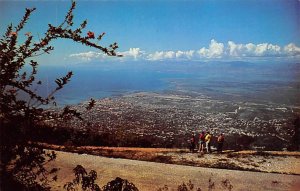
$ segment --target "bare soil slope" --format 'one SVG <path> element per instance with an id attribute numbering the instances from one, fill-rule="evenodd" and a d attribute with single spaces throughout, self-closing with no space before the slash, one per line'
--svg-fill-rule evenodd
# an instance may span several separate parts
<path id="1" fill-rule="evenodd" d="M 128 180 L 133 183 L 141 190 L 150 191 L 154 191 L 168 184 L 169 190 L 175 190 L 179 184 L 186 183 L 190 180 L 194 183 L 196 187 L 200 187 L 203 190 L 208 190 L 208 182 L 210 178 L 215 183 L 214 190 L 227 190 L 221 182 L 228 179 L 233 186 L 233 190 L 241 190 L 245 191 L 250 190 L 291 190 L 296 191 L 300 186 L 300 176 L 274 173 L 269 173 L 253 172 L 230 170 L 179 165 L 158 163 L 141 161 L 124 159 L 109 158 L 84 154 L 62 152 L 58 152 L 57 160 L 49 164 L 49 167 L 57 167 L 61 169 L 58 174 L 58 182 L 53 185 L 56 190 L 63 190 L 62 185 L 68 181 L 72 181 L 73 177 L 72 169 L 78 164 L 83 165 L 88 171 L 92 169 L 97 171 L 98 175 L 98 184 L 102 186 L 108 182 L 116 178 L 117 176 Z"/>
<path id="2" fill-rule="evenodd" d="M 157 162 L 161 163 L 185 165 L 201 167 L 205 167 L 225 169 L 249 171 L 262 172 L 267 172 L 300 175 L 300 152 L 267 151 L 239 151 L 237 152 L 228 150 L 220 154 L 216 153 L 200 155 L 199 153 L 191 153 L 186 149 L 149 148 L 141 148 L 119 147 L 94 147 L 90 146 L 74 147 L 69 147 L 45 144 L 40 144 L 45 148 L 64 151 L 101 156 L 116 158 L 132 159 L 135 160 Z"/>

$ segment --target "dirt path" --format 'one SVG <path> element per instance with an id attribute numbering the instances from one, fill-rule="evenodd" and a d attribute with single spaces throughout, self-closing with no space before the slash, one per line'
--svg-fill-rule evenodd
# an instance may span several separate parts
<path id="1" fill-rule="evenodd" d="M 227 150 L 220 154 L 216 153 L 200 155 L 199 153 L 192 153 L 187 150 L 189 149 L 162 148 L 144 148 L 122 147 L 99 147 L 91 146 L 69 147 L 39 143 L 41 147 L 53 150 L 95 155 L 114 158 L 119 158 L 153 162 L 157 162 L 169 164 L 175 164 L 202 167 L 216 168 L 221 169 L 240 170 L 260 172 L 268 172 L 284 174 L 289 174 L 300 175 L 300 152 L 280 151 L 255 151 L 251 150 L 237 151 Z"/>
<path id="2" fill-rule="evenodd" d="M 300 175 L 291 175 L 268 173 L 252 172 L 207 168 L 168 164 L 122 159 L 118 159 L 108 158 L 84 154 L 78 154 L 62 152 L 57 151 L 57 159 L 48 167 L 57 167 L 61 169 L 58 174 L 58 182 L 54 186 L 55 190 L 63 190 L 62 186 L 64 183 L 73 179 L 72 169 L 78 164 L 83 165 L 88 171 L 92 169 L 97 171 L 98 175 L 98 184 L 102 186 L 108 182 L 114 179 L 118 176 L 132 182 L 142 191 L 154 191 L 163 186 L 168 184 L 169 190 L 174 190 L 179 185 L 190 180 L 194 183 L 196 187 L 201 187 L 202 190 L 208 190 L 208 181 L 210 177 L 215 184 L 215 190 L 227 190 L 222 186 L 222 181 L 228 179 L 233 186 L 233 190 L 241 190 L 245 191 L 250 190 L 270 190 L 274 191 L 281 190 L 291 190 L 296 191 L 300 186 Z"/>

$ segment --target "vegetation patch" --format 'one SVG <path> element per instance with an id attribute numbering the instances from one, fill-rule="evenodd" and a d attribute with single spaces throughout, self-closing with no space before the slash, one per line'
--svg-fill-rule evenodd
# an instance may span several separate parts
<path id="1" fill-rule="evenodd" d="M 150 159 L 150 161 L 155 162 L 163 163 L 172 164 L 174 163 L 172 159 L 172 156 L 158 155 L 156 156 L 154 156 L 154 157 Z"/>

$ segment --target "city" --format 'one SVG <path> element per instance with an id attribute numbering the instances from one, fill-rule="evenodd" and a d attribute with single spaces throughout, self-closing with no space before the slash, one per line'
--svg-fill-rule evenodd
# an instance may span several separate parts
<path id="1" fill-rule="evenodd" d="M 114 141 L 118 142 L 117 146 L 128 146 L 126 140 L 131 136 L 137 142 L 147 138 L 150 145 L 143 145 L 141 146 L 162 147 L 186 147 L 190 136 L 194 133 L 199 133 L 202 131 L 210 131 L 215 137 L 220 133 L 225 133 L 228 148 L 235 148 L 239 143 L 244 141 L 242 137 L 249 139 L 252 148 L 258 147 L 268 149 L 274 149 L 278 150 L 286 148 L 294 134 L 294 118 L 299 111 L 299 107 L 291 107 L 275 104 L 268 104 L 245 102 L 223 101 L 203 96 L 194 96 L 175 94 L 163 94 L 142 92 L 125 95 L 120 97 L 108 98 L 97 100 L 93 109 L 89 111 L 84 110 L 88 102 L 85 102 L 71 107 L 82 113 L 85 122 L 74 119 L 66 125 L 80 131 L 88 131 L 98 135 L 105 133 L 113 134 Z"/>

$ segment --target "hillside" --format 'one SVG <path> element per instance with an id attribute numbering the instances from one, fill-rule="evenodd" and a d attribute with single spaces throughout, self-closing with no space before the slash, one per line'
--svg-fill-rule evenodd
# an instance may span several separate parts
<path id="1" fill-rule="evenodd" d="M 39 145 L 45 148 L 76 153 L 83 154 L 87 154 L 115 158 L 120 158 L 155 162 L 173 164 L 196 166 L 201 167 L 205 167 L 226 169 L 250 171 L 265 172 L 300 175 L 300 152 L 274 151 L 239 151 L 225 150 L 222 154 L 216 153 L 200 155 L 199 153 L 192 153 L 185 149 L 152 148 L 143 148 L 121 147 L 95 147 L 91 146 L 69 147 L 39 143 Z"/>
<path id="2" fill-rule="evenodd" d="M 203 190 L 208 190 L 209 178 L 214 184 L 214 190 L 227 190 L 224 185 L 224 181 L 228 180 L 233 187 L 233 190 L 296 190 L 300 182 L 300 176 L 298 175 L 292 175 L 273 173 L 250 172 L 244 171 L 230 170 L 179 165 L 158 163 L 141 161 L 115 158 L 109 158 L 84 154 L 70 153 L 58 151 L 57 159 L 52 163 L 48 164 L 49 167 L 56 167 L 60 168 L 58 175 L 58 181 L 52 185 L 55 190 L 62 190 L 62 185 L 67 182 L 73 179 L 72 169 L 78 164 L 83 165 L 88 171 L 92 169 L 96 170 L 98 174 L 98 178 L 97 183 L 102 186 L 108 182 L 116 178 L 117 176 L 128 180 L 136 185 L 140 190 L 151 191 L 156 190 L 166 185 L 172 190 L 176 189 L 178 185 L 182 184 L 184 182 L 186 183 L 190 180 L 197 187 L 199 187 Z M 293 169 L 297 169 L 295 172 L 299 174 L 299 162 L 291 160 L 293 158 L 299 158 L 299 153 L 293 156 L 283 155 L 286 166 L 282 170 L 287 172 Z M 139 151 L 144 154 L 156 151 L 167 154 L 169 151 L 162 149 L 128 149 L 130 148 L 122 150 L 130 153 L 133 151 Z M 277 156 L 266 159 L 270 165 L 270 169 L 275 169 L 275 159 L 280 161 Z M 123 149 L 111 149 L 117 152 Z M 182 155 L 188 156 L 193 154 L 186 153 Z M 205 158 L 206 162 L 209 158 Z M 109 148 L 102 148 L 105 150 Z"/>

